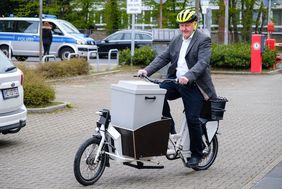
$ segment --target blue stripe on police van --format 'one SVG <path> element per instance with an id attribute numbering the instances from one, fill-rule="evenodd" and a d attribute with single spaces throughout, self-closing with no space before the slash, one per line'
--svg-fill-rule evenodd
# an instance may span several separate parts
<path id="1" fill-rule="evenodd" d="M 24 41 L 35 42 L 39 42 L 39 36 L 31 34 L 30 35 L 14 34 L 6 34 L 0 33 L 0 41 Z M 60 37 L 54 36 L 53 37 L 53 41 L 51 42 L 58 43 L 76 43 L 76 40 L 73 39 L 68 37 L 58 36 Z"/>

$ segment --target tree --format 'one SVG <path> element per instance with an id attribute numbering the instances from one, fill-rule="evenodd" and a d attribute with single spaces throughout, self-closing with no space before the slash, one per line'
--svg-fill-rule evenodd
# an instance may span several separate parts
<path id="1" fill-rule="evenodd" d="M 237 0 L 231 0 L 230 5 L 229 12 L 229 16 L 231 25 L 230 30 L 233 34 L 232 37 L 234 42 L 239 42 L 239 34 L 238 29 L 239 19 L 239 15 L 238 17 L 239 10 L 237 8 Z"/>
<path id="2" fill-rule="evenodd" d="M 173 28 L 178 28 L 178 23 L 176 21 L 176 17 L 179 11 L 181 10 L 186 6 L 187 0 L 186 0 L 182 3 L 177 2 L 176 0 L 171 0 L 173 1 L 168 1 L 164 4 L 163 9 L 163 15 L 165 19 L 162 21 L 164 22 L 163 25 L 164 27 Z M 180 8 L 181 7 L 183 8 Z"/>
<path id="3" fill-rule="evenodd" d="M 108 0 L 105 6 L 104 13 L 105 20 L 107 32 L 110 34 L 119 29 L 120 19 L 120 11 L 118 7 L 119 7 L 117 1 L 118 0 Z"/>
<path id="4" fill-rule="evenodd" d="M 65 9 L 63 10 L 66 11 L 68 13 L 64 18 L 72 23 L 79 28 L 86 28 L 88 29 L 93 28 L 94 20 L 94 6 L 97 1 L 98 0 L 71 0 L 69 4 L 65 3 L 64 6 Z"/>
<path id="5" fill-rule="evenodd" d="M 262 31 L 264 22 L 263 22 L 266 18 L 267 13 L 267 9 L 264 5 L 263 1 L 261 1 L 260 6 L 258 10 L 258 12 L 255 24 L 255 33 L 261 33 Z M 261 23 L 260 21 L 260 17 L 262 21 Z"/>
<path id="6" fill-rule="evenodd" d="M 217 16 L 218 18 L 218 41 L 219 43 L 223 43 L 224 41 L 224 32 L 225 24 L 224 26 L 225 20 L 225 7 L 224 0 L 220 0 L 218 1 L 219 11 Z"/>
<path id="7" fill-rule="evenodd" d="M 14 2 L 10 0 L 1 0 L 0 3 L 0 16 L 9 16 L 10 14 L 14 14 L 14 9 L 17 8 L 19 3 L 18 2 Z"/>
<path id="8" fill-rule="evenodd" d="M 39 1 L 29 0 L 20 1 L 18 0 L 11 0 L 11 4 L 12 3 L 18 4 L 18 6 L 14 8 L 13 13 L 15 15 L 21 17 L 34 17 L 39 15 Z"/>
<path id="9" fill-rule="evenodd" d="M 242 39 L 245 41 L 250 41 L 252 32 L 253 16 L 253 12 L 255 4 L 261 0 L 241 0 L 241 4 L 242 20 L 243 29 L 242 30 Z"/>

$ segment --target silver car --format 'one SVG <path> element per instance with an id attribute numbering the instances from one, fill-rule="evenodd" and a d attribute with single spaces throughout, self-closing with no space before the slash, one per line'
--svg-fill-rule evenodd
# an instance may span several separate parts
<path id="1" fill-rule="evenodd" d="M 27 110 L 24 104 L 23 79 L 23 73 L 5 56 L 1 50 L 0 53 L 0 133 L 4 134 L 11 133 L 15 133 L 19 131 L 23 127 L 26 125 L 27 114 Z"/>

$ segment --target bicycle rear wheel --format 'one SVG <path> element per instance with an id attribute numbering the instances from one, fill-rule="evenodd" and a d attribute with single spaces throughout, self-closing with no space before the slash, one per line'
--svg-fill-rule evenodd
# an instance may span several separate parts
<path id="1" fill-rule="evenodd" d="M 100 155 L 97 163 L 94 163 L 94 160 L 97 153 L 98 147 L 100 143 L 100 139 L 96 137 L 92 137 L 85 141 L 79 148 L 75 156 L 74 163 L 74 174 L 77 181 L 81 184 L 85 186 L 94 184 L 102 175 L 105 169 L 106 161 L 106 154 L 103 153 Z"/>
<path id="2" fill-rule="evenodd" d="M 215 135 L 212 140 L 209 146 L 206 146 L 205 150 L 204 148 L 204 155 L 201 161 L 198 166 L 193 168 L 193 169 L 197 171 L 200 170 L 205 170 L 209 168 L 212 165 L 215 160 L 217 156 L 218 150 L 218 140 L 216 135 Z M 202 137 L 205 138 L 207 137 Z"/>

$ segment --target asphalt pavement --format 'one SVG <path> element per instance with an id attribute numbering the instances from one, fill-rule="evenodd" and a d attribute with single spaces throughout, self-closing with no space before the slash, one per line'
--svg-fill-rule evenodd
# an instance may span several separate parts
<path id="1" fill-rule="evenodd" d="M 107 168 L 98 182 L 87 188 L 142 189 L 161 189 L 165 188 L 184 189 L 190 188 L 201 189 L 221 189 L 226 188 L 230 189 L 247 188 L 281 188 L 282 168 L 281 164 L 282 158 L 282 102 L 281 98 L 282 92 L 282 74 L 277 72 L 272 74 L 252 75 L 236 75 L 216 74 L 212 75 L 218 95 L 228 98 L 224 120 L 220 121 L 219 136 L 219 152 L 214 164 L 207 171 L 194 171 L 183 166 L 180 160 L 170 161 L 163 157 L 158 157 L 154 159 L 164 165 L 164 169 L 158 170 L 139 170 L 125 166 L 116 162 L 110 161 L 111 167 Z M 95 112 L 103 108 L 111 109 L 111 85 L 121 80 L 132 80 L 134 72 L 97 75 L 86 77 L 77 77 L 72 79 L 53 82 L 56 93 L 56 101 L 71 102 L 73 108 L 51 113 L 38 114 L 34 113 L 28 115 L 27 126 L 18 133 L 11 135 L 0 135 L 0 184 L 1 188 L 47 189 L 52 188 L 84 188 L 75 179 L 73 172 L 73 166 L 74 154 L 81 143 L 93 134 L 95 127 L 95 123 L 98 118 Z M 170 102 L 173 116 L 178 126 L 182 118 L 182 114 L 178 112 L 183 109 L 181 99 Z"/>
<path id="2" fill-rule="evenodd" d="M 254 189 L 282 189 L 282 161 L 279 163 L 260 180 L 256 184 L 253 188 Z M 282 63 L 278 65 L 279 70 L 280 69 L 282 69 Z M 280 53 L 280 57 L 282 57 L 282 53 Z M 282 126 L 281 123 L 280 125 Z"/>

